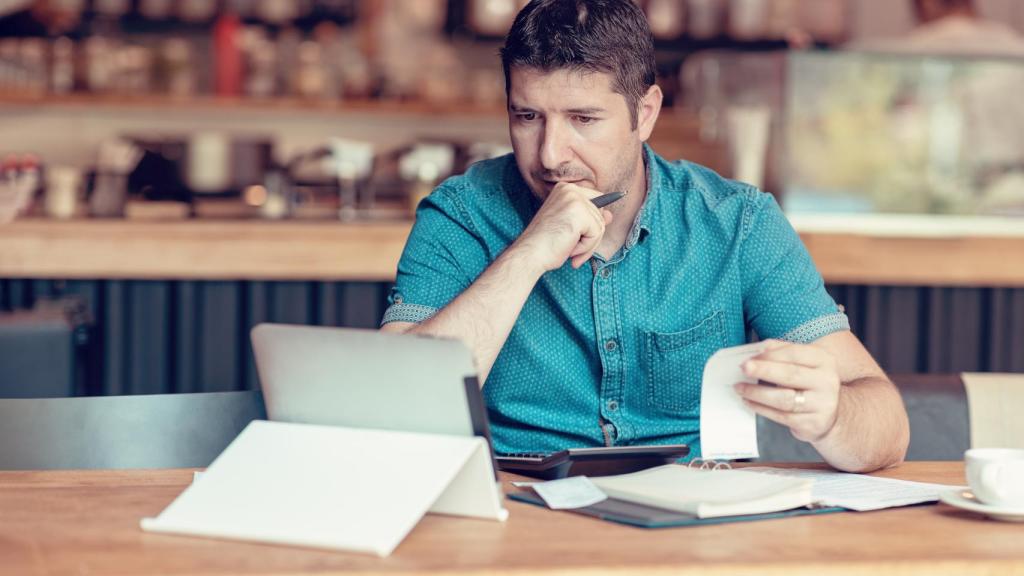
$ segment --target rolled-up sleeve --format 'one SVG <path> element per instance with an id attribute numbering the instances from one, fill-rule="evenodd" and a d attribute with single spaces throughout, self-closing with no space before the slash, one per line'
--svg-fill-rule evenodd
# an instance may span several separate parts
<path id="1" fill-rule="evenodd" d="M 474 227 L 470 216 L 457 200 L 458 187 L 443 184 L 421 202 L 417 209 L 415 222 L 398 265 L 396 282 L 388 297 L 389 304 L 381 323 L 400 322 L 420 323 L 430 318 L 467 288 L 486 267 L 488 261 L 485 247 Z"/>
<path id="2" fill-rule="evenodd" d="M 740 264 L 743 281 L 744 312 L 748 323 L 761 338 L 776 338 L 798 343 L 809 343 L 829 334 L 850 328 L 849 321 L 826 290 L 821 276 L 802 242 L 771 195 L 751 189 L 748 196 L 744 219 Z"/>

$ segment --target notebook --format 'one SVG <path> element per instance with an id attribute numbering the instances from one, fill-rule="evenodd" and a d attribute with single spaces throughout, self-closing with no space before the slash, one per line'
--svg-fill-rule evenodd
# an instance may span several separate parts
<path id="1" fill-rule="evenodd" d="M 628 474 L 591 478 L 592 483 L 613 499 L 695 516 L 700 519 L 764 514 L 810 506 L 813 502 L 812 490 L 814 482 L 809 479 L 767 475 L 739 470 L 702 470 L 674 464 L 670 464 Z"/>
<path id="2" fill-rule="evenodd" d="M 848 511 L 844 508 L 832 507 L 798 508 L 781 512 L 762 514 L 734 516 L 701 519 L 691 514 L 681 513 L 622 501 L 615 499 L 608 499 L 593 505 L 564 511 L 588 516 L 611 522 L 640 528 L 655 529 L 686 527 L 752 521 L 767 520 Z M 546 508 L 545 502 L 533 491 L 522 490 L 508 494 L 509 499 Z"/>

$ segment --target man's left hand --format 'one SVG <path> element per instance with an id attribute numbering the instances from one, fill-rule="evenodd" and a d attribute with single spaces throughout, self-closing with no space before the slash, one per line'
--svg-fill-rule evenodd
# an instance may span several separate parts
<path id="1" fill-rule="evenodd" d="M 768 339 L 766 351 L 744 363 L 742 368 L 746 376 L 760 380 L 759 384 L 739 383 L 734 386 L 747 405 L 757 413 L 771 420 L 788 427 L 796 438 L 803 441 L 814 442 L 824 438 L 832 429 L 837 419 L 841 384 L 835 357 L 827 351 L 814 345 L 798 344 Z"/>

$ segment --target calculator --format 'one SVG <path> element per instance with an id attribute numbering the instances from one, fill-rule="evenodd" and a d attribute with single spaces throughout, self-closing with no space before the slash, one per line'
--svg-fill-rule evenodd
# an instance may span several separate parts
<path id="1" fill-rule="evenodd" d="M 573 448 L 550 453 L 525 453 L 497 454 L 496 459 L 499 469 L 508 472 L 543 479 L 556 479 L 577 475 L 598 476 L 627 473 L 673 462 L 689 455 L 689 446 L 684 444 L 668 445 L 596 447 L 597 448 Z"/>

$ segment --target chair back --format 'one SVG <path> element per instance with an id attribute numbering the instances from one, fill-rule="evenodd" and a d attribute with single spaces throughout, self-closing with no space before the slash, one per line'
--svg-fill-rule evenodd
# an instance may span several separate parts
<path id="1" fill-rule="evenodd" d="M 901 394 L 908 413 L 911 435 L 906 461 L 962 461 L 964 453 L 971 445 L 967 397 L 960 375 L 946 375 L 914 374 L 891 377 Z M 822 458 L 810 444 L 795 439 L 787 428 L 758 416 L 758 437 L 760 460 L 768 462 L 821 462 Z"/>
<path id="2" fill-rule="evenodd" d="M 0 470 L 169 468 L 206 467 L 253 419 L 266 419 L 262 395 L 259 391 L 30 399 L 16 398 L 0 399 Z"/>

